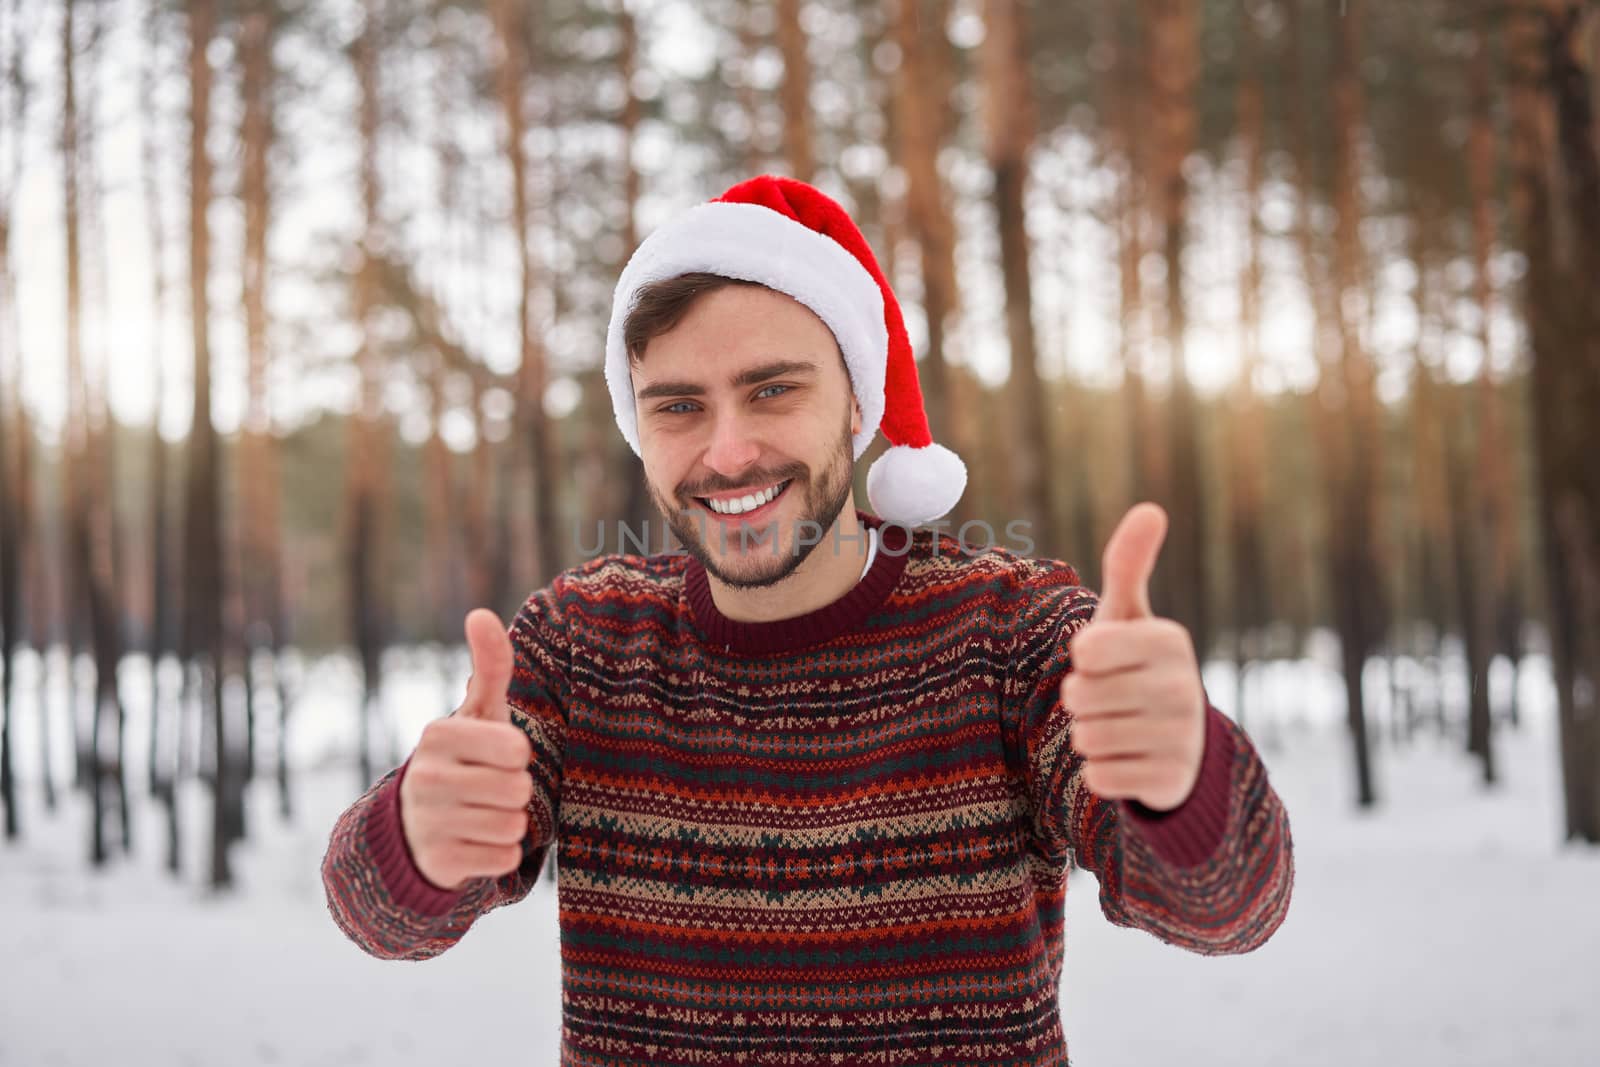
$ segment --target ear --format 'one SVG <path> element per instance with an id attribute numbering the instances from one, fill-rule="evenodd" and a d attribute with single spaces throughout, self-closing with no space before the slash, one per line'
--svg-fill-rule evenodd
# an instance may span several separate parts
<path id="1" fill-rule="evenodd" d="M 862 414 L 859 402 L 852 392 L 851 407 L 852 411 L 851 418 L 851 435 L 855 436 L 860 434 L 862 427 Z"/>

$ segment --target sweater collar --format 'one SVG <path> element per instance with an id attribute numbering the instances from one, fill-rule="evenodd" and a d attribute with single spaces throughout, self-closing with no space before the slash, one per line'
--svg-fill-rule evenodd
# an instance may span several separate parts
<path id="1" fill-rule="evenodd" d="M 708 577 L 702 564 L 690 556 L 685 569 L 685 594 L 706 644 L 725 651 L 758 654 L 789 651 L 825 642 L 853 630 L 886 600 L 905 569 L 910 541 L 909 531 L 897 524 L 885 524 L 882 519 L 860 510 L 856 512 L 863 526 L 878 529 L 881 541 L 877 555 L 865 575 L 839 599 L 809 612 L 784 619 L 762 622 L 734 621 L 723 614 L 714 603 Z"/>

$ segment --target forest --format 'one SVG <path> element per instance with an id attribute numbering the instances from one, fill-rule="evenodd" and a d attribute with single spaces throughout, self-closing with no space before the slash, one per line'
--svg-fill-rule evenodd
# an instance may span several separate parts
<path id="1" fill-rule="evenodd" d="M 1189 628 L 1201 658 L 1237 668 L 1302 657 L 1317 633 L 1332 634 L 1344 687 L 1348 804 L 1371 808 L 1383 792 L 1371 754 L 1427 733 L 1450 737 L 1492 791 L 1501 739 L 1520 728 L 1518 699 L 1492 700 L 1491 670 L 1546 656 L 1554 687 L 1564 839 L 1600 845 L 1600 292 L 1600 5 L 1590 0 L 695 0 L 0 0 L 0 803 L 8 842 L 38 831 L 23 816 L 82 794 L 94 812 L 84 861 L 98 866 L 131 849 L 203 850 L 210 886 L 227 887 L 254 783 L 271 782 L 277 817 L 294 818 L 297 769 L 287 755 L 308 657 L 348 656 L 361 677 L 348 785 L 362 789 L 391 764 L 382 690 L 394 650 L 460 646 L 463 614 L 477 605 L 507 613 L 618 527 L 652 520 L 638 462 L 616 431 L 601 368 L 613 284 L 640 238 L 671 215 L 754 173 L 781 172 L 815 183 L 851 208 L 905 306 L 934 433 L 967 459 L 973 478 L 951 523 L 1026 521 L 1039 555 L 1069 560 L 1095 586 L 1101 545 L 1130 503 L 1153 499 L 1172 516 L 1154 607 Z M 211 799 L 206 826 L 180 825 L 179 785 L 198 781 Z M 1211 698 L 1248 726 L 1267 712 L 1242 684 Z M 132 812 L 162 810 L 164 841 L 134 841 Z"/>

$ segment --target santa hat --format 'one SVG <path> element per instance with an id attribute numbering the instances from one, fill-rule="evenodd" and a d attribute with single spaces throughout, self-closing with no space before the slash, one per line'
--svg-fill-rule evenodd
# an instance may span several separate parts
<path id="1" fill-rule="evenodd" d="M 909 340 L 897 301 L 862 234 L 841 205 L 807 183 L 768 174 L 739 183 L 714 200 L 692 208 L 653 232 L 635 251 L 617 283 L 608 333 L 605 371 L 619 428 L 636 454 L 640 454 L 638 424 L 622 328 L 641 288 L 687 273 L 704 272 L 757 283 L 787 295 L 811 309 L 830 328 L 840 348 L 863 419 L 853 442 L 853 457 L 860 458 L 879 428 L 892 446 L 868 468 L 867 491 L 872 510 L 882 518 L 909 526 L 930 522 L 946 514 L 960 498 L 966 483 L 966 467 L 955 453 L 932 441 Z"/>

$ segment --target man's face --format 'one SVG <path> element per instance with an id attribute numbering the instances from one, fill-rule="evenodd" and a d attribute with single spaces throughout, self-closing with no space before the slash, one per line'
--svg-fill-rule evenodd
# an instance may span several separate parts
<path id="1" fill-rule="evenodd" d="M 789 297 L 761 287 L 738 285 L 720 289 L 698 300 L 674 329 L 651 340 L 632 374 L 644 468 L 651 499 L 686 550 L 720 581 L 737 589 L 770 586 L 792 573 L 807 557 L 852 497 L 852 435 L 860 429 L 860 417 L 833 334 L 812 311 Z"/>

